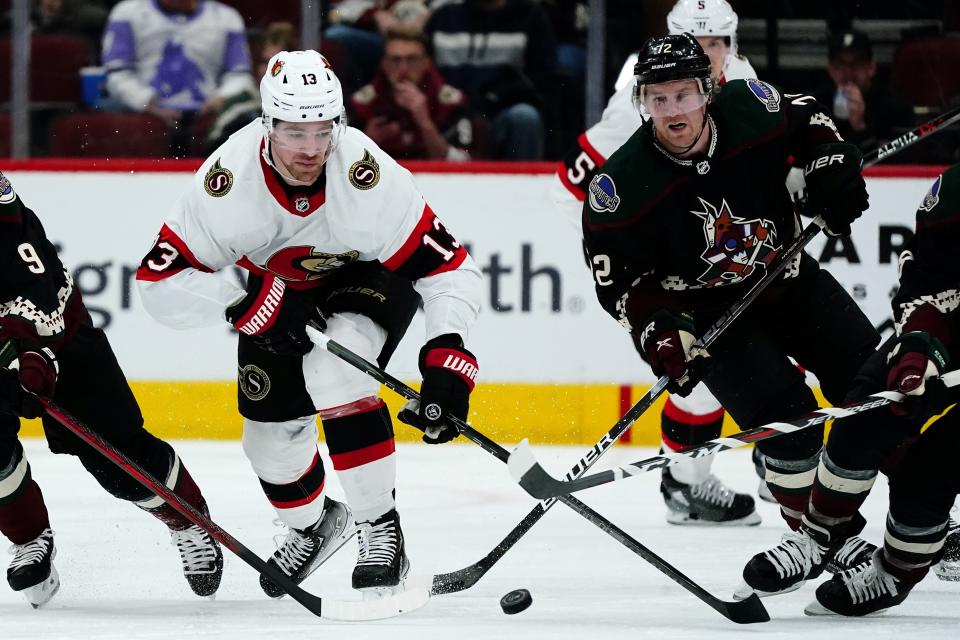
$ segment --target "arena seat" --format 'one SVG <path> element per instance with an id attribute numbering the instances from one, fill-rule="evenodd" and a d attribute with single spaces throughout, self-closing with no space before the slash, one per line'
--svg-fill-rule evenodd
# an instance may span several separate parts
<path id="1" fill-rule="evenodd" d="M 942 109 L 956 102 L 960 96 L 960 67 L 957 63 L 960 58 L 960 36 L 933 36 L 904 42 L 895 54 L 892 70 L 892 82 L 896 92 L 915 106 Z"/>
<path id="2" fill-rule="evenodd" d="M 61 116 L 53 122 L 50 137 L 50 155 L 68 157 L 161 157 L 170 155 L 170 138 L 164 122 L 151 115 L 130 113 L 80 113 Z"/>
<path id="3" fill-rule="evenodd" d="M 80 37 L 61 35 L 37 35 L 31 39 L 30 80 L 30 101 L 41 106 L 79 103 L 81 96 L 80 69 L 93 63 L 95 53 L 87 40 Z M 0 102 L 7 102 L 10 98 L 11 39 L 3 37 L 0 41 Z"/>

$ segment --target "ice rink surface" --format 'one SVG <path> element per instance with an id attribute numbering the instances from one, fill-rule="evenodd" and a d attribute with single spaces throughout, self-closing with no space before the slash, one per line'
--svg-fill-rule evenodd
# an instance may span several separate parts
<path id="1" fill-rule="evenodd" d="M 65 638 L 116 639 L 189 638 L 243 640 L 328 638 L 394 640 L 532 640 L 650 638 L 803 638 L 956 638 L 960 632 L 960 583 L 939 582 L 932 574 L 897 608 L 882 616 L 864 619 L 810 618 L 801 612 L 814 593 L 813 585 L 765 602 L 773 621 L 744 627 L 729 622 L 606 535 L 559 503 L 474 587 L 462 593 L 437 597 L 420 610 L 400 618 L 360 625 L 319 620 L 289 598 L 271 602 L 260 592 L 257 573 L 227 551 L 223 585 L 214 601 L 194 598 L 182 576 L 178 557 L 162 524 L 104 493 L 72 457 L 51 455 L 41 440 L 27 440 L 24 447 L 46 498 L 57 541 L 61 591 L 44 609 L 32 610 L 21 596 L 0 583 L 0 638 L 46 640 Z M 470 443 L 433 447 L 401 444 L 398 502 L 414 576 L 456 570 L 483 557 L 535 504 L 507 475 L 506 466 Z M 778 541 L 783 526 L 773 506 L 761 502 L 762 525 L 748 529 L 678 527 L 665 524 L 656 471 L 644 477 L 589 490 L 578 496 L 711 591 L 728 599 L 746 559 Z M 273 536 L 282 533 L 237 442 L 188 442 L 174 443 L 206 495 L 215 520 L 251 549 L 266 557 L 274 548 Z M 357 549 L 351 541 L 303 585 L 313 593 L 350 599 L 349 577 Z M 747 449 L 721 453 L 714 469 L 738 490 L 754 490 L 756 481 Z M 887 487 L 881 477 L 866 506 L 868 540 L 881 541 Z M 535 447 L 549 470 L 562 474 L 584 451 L 584 447 Z M 529 588 L 535 600 L 531 608 L 512 617 L 500 612 L 499 597 L 516 588 Z M 652 449 L 618 446 L 599 462 L 596 469 L 652 455 Z M 334 473 L 327 478 L 332 497 L 343 497 Z"/>

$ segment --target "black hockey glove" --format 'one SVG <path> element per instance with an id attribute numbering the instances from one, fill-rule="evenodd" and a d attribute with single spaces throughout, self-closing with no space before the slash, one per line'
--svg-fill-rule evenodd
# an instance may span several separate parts
<path id="1" fill-rule="evenodd" d="M 30 419 L 39 418 L 44 410 L 35 396 L 52 397 L 54 393 L 59 369 L 55 355 L 49 348 L 39 348 L 19 354 L 17 368 L 5 369 L 0 370 L 0 412 Z"/>
<path id="2" fill-rule="evenodd" d="M 804 167 L 808 210 L 811 215 L 820 215 L 825 223 L 824 230 L 833 237 L 850 235 L 851 231 L 850 225 L 868 208 L 868 196 L 864 179 L 861 174 L 862 154 L 855 145 L 847 143 L 827 143 L 815 147 L 810 160 Z"/>
<path id="3" fill-rule="evenodd" d="M 250 274 L 245 297 L 226 309 L 225 318 L 239 331 L 251 337 L 253 342 L 261 349 L 277 355 L 305 355 L 311 351 L 313 344 L 306 332 L 307 323 L 314 325 L 321 331 L 326 328 L 326 321 L 314 302 L 311 293 L 297 291 L 290 288 L 279 278 L 273 275 L 259 276 Z"/>
<path id="4" fill-rule="evenodd" d="M 448 334 L 431 339 L 420 351 L 419 367 L 423 377 L 420 402 L 408 402 L 397 416 L 401 421 L 424 431 L 423 441 L 429 444 L 438 444 L 448 442 L 459 435 L 459 430 L 445 420 L 446 416 L 453 416 L 466 421 L 469 407 L 469 396 L 474 387 L 478 371 L 478 366 L 475 357 L 465 349 L 459 336 L 455 334 Z"/>
<path id="5" fill-rule="evenodd" d="M 671 380 L 667 388 L 670 392 L 682 396 L 687 396 L 706 373 L 709 355 L 704 349 L 693 347 L 695 327 L 691 316 L 684 313 L 675 313 L 661 309 L 640 327 L 642 333 L 634 339 L 639 343 L 641 356 L 651 367 L 656 376 L 668 376 Z"/>
<path id="6" fill-rule="evenodd" d="M 899 337 L 887 357 L 888 370 L 886 384 L 888 390 L 898 391 L 908 396 L 903 403 L 891 405 L 891 410 L 898 415 L 916 418 L 924 418 L 939 412 L 951 403 L 946 387 L 937 380 L 931 380 L 945 371 L 949 360 L 949 353 L 939 340 L 922 331 L 912 331 Z"/>

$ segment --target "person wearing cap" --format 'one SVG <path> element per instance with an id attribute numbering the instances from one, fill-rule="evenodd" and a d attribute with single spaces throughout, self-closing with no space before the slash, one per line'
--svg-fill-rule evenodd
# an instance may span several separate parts
<path id="1" fill-rule="evenodd" d="M 813 94 L 823 105 L 827 106 L 841 136 L 866 151 L 895 137 L 900 133 L 897 127 L 910 127 L 912 113 L 908 104 L 893 93 L 878 72 L 877 64 L 874 58 L 872 42 L 867 34 L 856 30 L 849 30 L 829 35 L 828 41 L 828 62 L 826 70 L 829 77 Z"/>
<path id="2" fill-rule="evenodd" d="M 475 357 L 463 346 L 480 307 L 481 275 L 474 262 L 425 201 L 409 173 L 360 131 L 346 125 L 342 87 L 326 59 L 315 51 L 283 51 L 271 57 L 260 84 L 263 115 L 242 128 L 208 158 L 164 224 L 136 274 L 144 307 L 159 321 L 176 329 L 227 323 L 238 331 L 239 409 L 243 417 L 243 446 L 265 494 L 290 533 L 268 561 L 298 584 L 343 545 L 357 531 L 360 553 L 351 579 L 354 589 L 388 592 L 400 587 L 409 569 L 396 501 L 396 455 L 393 426 L 377 381 L 313 344 L 306 330 L 309 324 L 358 355 L 384 368 L 423 299 L 426 334 L 419 361 L 423 379 L 420 405 L 405 407 L 400 419 L 422 429 L 427 443 L 444 443 L 459 435 L 446 416 L 465 418 L 478 370 Z M 347 500 L 340 502 L 327 495 L 324 466 L 317 451 L 317 415 L 321 419 L 330 456 Z M 222 272 L 236 265 L 249 272 L 245 288 Z M 285 592 L 263 576 L 260 585 L 268 596 L 281 597 Z"/>

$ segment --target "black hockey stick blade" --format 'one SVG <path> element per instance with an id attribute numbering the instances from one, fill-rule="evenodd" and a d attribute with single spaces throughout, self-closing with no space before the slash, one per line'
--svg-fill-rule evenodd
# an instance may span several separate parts
<path id="1" fill-rule="evenodd" d="M 488 554 L 473 564 L 456 571 L 434 575 L 430 595 L 439 595 L 459 592 L 470 588 L 476 584 L 534 525 L 545 514 L 546 510 L 542 503 L 535 506 Z"/>
<path id="2" fill-rule="evenodd" d="M 185 518 L 205 531 L 259 573 L 267 577 L 313 614 L 326 619 L 342 621 L 368 621 L 393 617 L 419 609 L 429 601 L 430 593 L 427 587 L 411 579 L 403 592 L 383 599 L 348 601 L 325 599 L 307 592 L 291 581 L 287 575 L 277 568 L 270 565 L 205 515 L 201 513 L 87 426 L 47 398 L 37 397 L 47 414 L 110 460 L 147 489 L 160 497 Z"/>
<path id="3" fill-rule="evenodd" d="M 756 593 L 752 593 L 748 598 L 738 601 L 725 601 L 719 600 L 711 605 L 716 610 L 734 623 L 743 624 L 750 624 L 770 621 L 770 617 L 761 600 Z"/>

